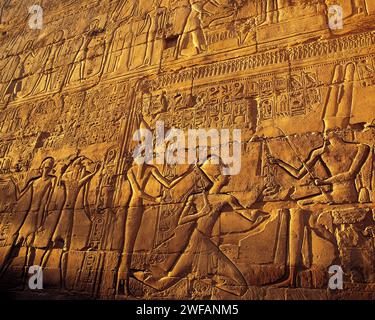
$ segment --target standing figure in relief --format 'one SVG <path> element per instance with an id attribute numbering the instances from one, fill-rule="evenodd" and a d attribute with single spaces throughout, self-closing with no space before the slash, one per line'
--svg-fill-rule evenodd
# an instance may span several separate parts
<path id="1" fill-rule="evenodd" d="M 18 201 L 25 196 L 29 196 L 29 208 L 20 229 L 14 235 L 10 235 L 14 238 L 11 240 L 12 244 L 4 258 L 5 263 L 13 248 L 17 246 L 27 246 L 27 252 L 24 268 L 32 265 L 32 254 L 31 249 L 33 245 L 36 233 L 43 224 L 55 184 L 55 176 L 51 175 L 54 165 L 54 159 L 50 157 L 42 161 L 40 168 L 40 176 L 32 179 L 28 182 L 25 188 L 20 192 L 17 186 L 17 184 L 13 179 L 13 182 L 16 187 L 16 199 Z M 2 269 L 1 272 L 5 271 L 5 265 Z"/>
<path id="2" fill-rule="evenodd" d="M 118 1 L 117 5 L 113 11 L 112 15 L 111 16 L 112 21 L 117 22 L 121 23 L 120 24 L 128 22 L 129 20 L 137 14 L 139 4 L 139 0 L 126 0 L 124 1 Z"/>
<path id="3" fill-rule="evenodd" d="M 53 89 L 53 84 L 52 80 L 55 69 L 56 62 L 58 61 L 62 47 L 64 36 L 64 32 L 61 30 L 55 34 L 53 39 L 47 46 L 45 55 L 45 59 L 42 67 L 42 71 L 39 76 L 34 86 L 29 95 L 33 95 L 42 81 L 43 77 L 45 77 L 44 84 L 43 89 L 42 87 L 42 92 L 46 92 Z"/>
<path id="4" fill-rule="evenodd" d="M 58 248 L 61 241 L 63 245 L 62 250 L 61 266 L 62 278 L 62 284 L 64 284 L 67 268 L 67 259 L 66 255 L 70 248 L 70 244 L 72 237 L 74 216 L 74 211 L 80 191 L 87 185 L 100 169 L 100 163 L 96 164 L 94 171 L 90 173 L 86 170 L 88 165 L 92 163 L 90 160 L 82 156 L 74 160 L 66 169 L 57 183 L 65 188 L 65 202 L 55 231 L 52 237 L 53 248 Z M 51 250 L 49 250 L 43 259 L 43 264 L 45 264 L 49 257 Z M 87 195 L 83 195 L 84 198 Z"/>
<path id="5" fill-rule="evenodd" d="M 166 290 L 188 275 L 193 274 L 196 279 L 213 278 L 215 281 L 215 286 L 219 289 L 236 295 L 241 296 L 247 291 L 247 284 L 242 274 L 236 266 L 220 249 L 211 239 L 214 227 L 224 209 L 227 207 L 233 210 L 233 213 L 238 214 L 249 222 L 249 227 L 247 231 L 252 230 L 269 217 L 257 210 L 249 212 L 241 206 L 235 197 L 220 190 L 229 183 L 229 176 L 225 176 L 222 172 L 223 164 L 221 159 L 217 158 L 220 164 L 214 164 L 210 161 L 216 157 L 211 157 L 202 165 L 201 169 L 205 175 L 209 178 L 212 183 L 211 188 L 199 194 L 194 194 L 190 196 L 184 208 L 179 221 L 179 225 L 182 225 L 194 222 L 195 224 L 189 239 L 171 270 L 165 275 L 161 277 L 157 277 L 149 272 L 139 271 L 134 273 L 134 277 L 145 284 L 158 290 Z"/>
<path id="6" fill-rule="evenodd" d="M 131 59 L 132 44 L 134 39 L 134 29 L 135 27 L 134 20 L 138 13 L 139 9 L 139 2 L 135 0 L 131 0 L 129 1 L 120 1 L 116 7 L 112 15 L 112 20 L 116 23 L 117 27 L 115 29 L 109 52 L 108 72 L 113 72 L 119 69 L 122 70 L 128 70 L 130 65 Z"/>
<path id="7" fill-rule="evenodd" d="M 35 54 L 33 46 L 33 41 L 31 40 L 26 43 L 23 49 L 19 54 L 18 59 L 18 64 L 17 68 L 14 73 L 12 79 L 13 79 L 7 89 L 6 94 L 10 94 L 15 97 L 19 96 L 22 91 L 23 87 L 23 80 L 28 74 L 30 70 L 30 66 L 32 63 L 36 55 Z"/>
<path id="8" fill-rule="evenodd" d="M 77 66 L 79 69 L 79 80 L 82 81 L 85 79 L 85 74 L 87 58 L 89 46 L 95 34 L 99 28 L 99 20 L 94 19 L 86 31 L 82 35 L 82 39 L 81 44 L 72 64 L 69 68 L 66 76 L 65 83 L 68 84 L 71 80 L 73 74 Z"/>
<path id="9" fill-rule="evenodd" d="M 85 162 L 89 160 L 84 157 L 80 157 L 74 161 L 68 167 L 61 177 L 58 183 L 64 186 L 66 197 L 61 216 L 56 230 L 53 236 L 53 242 L 63 241 L 65 251 L 68 251 L 70 246 L 71 234 L 73 226 L 73 215 L 78 196 L 80 192 L 90 181 L 99 170 L 100 164 L 96 164 L 95 170 L 91 173 L 87 173 Z"/>
<path id="10" fill-rule="evenodd" d="M 167 180 L 160 172 L 157 167 L 144 163 L 138 164 L 136 160 L 133 165 L 129 170 L 127 174 L 127 178 L 130 183 L 132 193 L 127 214 L 125 230 L 125 238 L 123 252 L 123 257 L 119 270 L 118 286 L 119 288 L 120 282 L 124 287 L 125 295 L 129 295 L 129 281 L 131 265 L 134 247 L 141 224 L 143 215 L 145 208 L 145 201 L 148 201 L 152 203 L 161 203 L 161 197 L 154 197 L 146 193 L 146 186 L 152 177 L 159 183 L 166 188 L 171 189 L 181 181 L 190 171 L 172 181 Z M 141 157 L 144 155 L 138 155 Z"/>
<path id="11" fill-rule="evenodd" d="M 291 5 L 290 0 L 260 0 L 260 23 L 263 24 L 269 24 L 278 23 L 280 20 L 280 14 L 279 10 L 289 6 Z"/>
<path id="12" fill-rule="evenodd" d="M 166 8 L 160 7 L 161 3 L 161 0 L 154 0 L 153 5 L 153 9 L 149 12 L 148 12 L 146 17 L 145 24 L 148 25 L 146 55 L 145 53 L 144 65 L 152 65 L 152 59 L 154 54 L 154 50 L 159 48 L 155 47 L 157 39 L 162 37 L 163 27 L 164 29 L 166 18 Z M 161 46 L 159 49 L 162 50 Z"/>
<path id="13" fill-rule="evenodd" d="M 369 14 L 367 4 L 367 0 L 351 0 L 352 8 L 352 13 L 353 15 L 360 14 Z"/>
<path id="14" fill-rule="evenodd" d="M 205 4 L 209 3 L 217 7 L 221 4 L 214 0 L 208 1 L 192 0 L 189 1 L 190 8 L 190 12 L 187 18 L 182 35 L 179 38 L 177 43 L 175 55 L 177 59 L 181 54 L 183 49 L 185 49 L 188 45 L 189 40 L 191 39 L 198 55 L 205 50 L 207 45 L 206 40 L 203 29 L 203 14 L 210 15 L 212 14 L 203 8 Z"/>

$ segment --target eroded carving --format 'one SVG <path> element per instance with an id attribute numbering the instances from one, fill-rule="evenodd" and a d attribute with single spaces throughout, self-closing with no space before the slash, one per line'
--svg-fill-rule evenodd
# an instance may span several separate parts
<path id="1" fill-rule="evenodd" d="M 22 288 L 27 284 L 27 268 L 39 264 L 44 270 L 45 287 L 60 295 L 105 298 L 257 299 L 268 298 L 286 299 L 294 295 L 293 287 L 302 288 L 306 297 L 326 298 L 330 266 L 336 264 L 344 269 L 344 288 L 340 297 L 363 297 L 363 292 L 372 293 L 374 280 L 375 112 L 371 105 L 375 89 L 374 23 L 375 8 L 371 1 L 206 0 L 104 1 L 50 1 L 45 4 L 43 30 L 30 30 L 20 3 L 4 0 L 0 7 L 0 175 L 0 285 L 26 296 L 33 293 Z M 207 158 L 191 163 L 138 163 L 133 156 L 140 156 L 133 134 L 141 127 L 156 136 L 160 123 L 164 124 L 165 137 L 171 138 L 176 131 L 188 136 L 190 130 L 241 130 L 241 138 L 228 137 L 227 145 L 240 147 L 240 173 L 229 177 L 222 173 L 229 165 L 219 153 L 212 136 L 206 146 Z M 333 4 L 344 6 L 344 30 L 330 30 L 328 23 L 328 7 Z M 175 145 L 167 139 L 162 146 L 153 142 L 152 157 L 160 154 L 159 148 Z M 188 146 L 173 151 L 188 154 Z"/>

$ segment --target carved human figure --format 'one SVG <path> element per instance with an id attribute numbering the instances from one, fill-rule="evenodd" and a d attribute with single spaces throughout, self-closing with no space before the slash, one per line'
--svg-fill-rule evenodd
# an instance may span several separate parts
<path id="1" fill-rule="evenodd" d="M 115 190 L 116 178 L 115 171 L 116 151 L 112 149 L 108 151 L 101 173 L 99 188 L 100 191 L 97 198 L 96 204 L 96 208 L 97 212 L 100 212 L 106 216 L 107 222 L 105 230 L 105 235 L 103 243 L 103 247 L 107 249 L 107 250 L 111 250 L 115 234 L 116 227 L 115 225 L 118 219 L 119 220 L 113 207 L 114 207 L 113 201 Z"/>
<path id="2" fill-rule="evenodd" d="M 261 20 L 263 24 L 267 24 L 276 23 L 278 22 L 278 15 L 277 0 L 262 0 L 261 3 Z"/>
<path id="3" fill-rule="evenodd" d="M 54 158 L 46 158 L 42 163 L 40 167 L 41 176 L 38 177 L 29 181 L 25 188 L 20 193 L 18 198 L 20 198 L 30 190 L 32 195 L 30 203 L 31 207 L 21 228 L 19 231 L 16 244 L 24 244 L 31 245 L 35 233 L 41 226 L 45 218 L 46 211 L 53 189 L 55 182 L 55 176 L 51 175 L 51 172 L 54 166 Z"/>
<path id="4" fill-rule="evenodd" d="M 70 246 L 72 227 L 73 229 L 73 215 L 78 196 L 81 190 L 86 186 L 99 170 L 100 164 L 98 163 L 92 173 L 88 173 L 85 163 L 85 161 L 89 159 L 81 156 L 76 159 L 71 163 L 63 174 L 58 182 L 61 185 L 65 187 L 65 201 L 59 221 L 52 240 L 55 244 L 59 241 L 63 241 L 64 245 L 63 247 L 64 251 L 68 251 Z"/>
<path id="5" fill-rule="evenodd" d="M 220 165 L 209 162 L 216 157 L 213 156 L 202 165 L 201 169 L 206 176 L 210 179 L 212 183 L 209 189 L 197 194 L 190 195 L 179 220 L 179 225 L 183 225 L 189 223 L 194 222 L 195 226 L 184 248 L 181 248 L 181 254 L 170 271 L 164 276 L 158 277 L 149 272 L 139 271 L 134 273 L 134 277 L 147 285 L 159 290 L 164 290 L 172 286 L 182 279 L 190 274 L 197 278 L 205 278 L 209 277 L 214 278 L 216 287 L 222 290 L 236 295 L 241 296 L 247 291 L 247 284 L 242 274 L 235 265 L 218 247 L 211 239 L 214 226 L 225 208 L 231 208 L 233 212 L 245 218 L 249 223 L 248 231 L 252 230 L 269 216 L 255 210 L 250 212 L 241 206 L 235 197 L 221 191 L 229 182 L 230 177 L 222 174 L 223 162 L 218 158 Z"/>
<path id="6" fill-rule="evenodd" d="M 368 14 L 368 11 L 367 0 L 351 0 L 352 9 L 352 13 L 353 15 L 360 14 L 365 13 L 363 14 Z"/>
<path id="7" fill-rule="evenodd" d="M 287 7 L 291 5 L 290 0 L 261 0 L 260 3 L 260 9 L 261 17 L 260 15 L 261 23 L 264 24 L 269 24 L 278 23 L 280 19 L 279 18 L 279 10 L 283 8 Z"/>
<path id="8" fill-rule="evenodd" d="M 8 5 L 10 4 L 11 0 L 5 0 L 1 6 L 0 7 L 0 26 L 4 24 L 5 24 L 4 15 L 5 10 Z"/>
<path id="9" fill-rule="evenodd" d="M 272 162 L 276 164 L 289 174 L 299 180 L 308 174 L 312 175 L 313 168 L 318 162 L 322 163 L 327 172 L 328 178 L 324 179 L 314 178 L 314 184 L 320 188 L 321 194 L 299 201 L 303 205 L 318 203 L 354 203 L 358 201 L 358 194 L 356 187 L 355 180 L 369 153 L 369 146 L 362 144 L 348 142 L 343 139 L 343 135 L 350 119 L 353 90 L 353 82 L 355 67 L 353 64 L 348 64 L 345 69 L 345 79 L 342 66 L 336 66 L 333 82 L 333 86 L 326 108 L 324 142 L 322 146 L 312 151 L 307 159 L 300 168 L 295 168 L 279 159 L 271 159 Z M 330 187 L 330 192 L 325 191 L 324 185 Z"/>
<path id="10" fill-rule="evenodd" d="M 112 21 L 119 22 L 122 24 L 124 22 L 128 22 L 131 18 L 135 16 L 137 12 L 139 4 L 139 1 L 135 0 L 126 0 L 124 1 L 118 1 L 118 2 L 111 16 Z"/>
<path id="11" fill-rule="evenodd" d="M 90 44 L 99 28 L 99 20 L 95 19 L 90 24 L 86 31 L 82 35 L 82 40 L 78 51 L 76 55 L 72 64 L 68 70 L 65 80 L 65 83 L 68 84 L 69 83 L 77 65 L 79 69 L 79 78 L 82 82 L 85 78 L 85 72 L 88 53 Z"/>
<path id="12" fill-rule="evenodd" d="M 2 55 L 0 59 L 0 68 L 2 71 L 0 74 L 0 100 L 3 100 L 5 98 L 5 94 L 13 94 L 14 83 L 13 81 L 15 73 L 17 72 L 20 65 L 21 60 L 20 55 L 12 52 L 12 48 L 8 49 L 11 45 L 9 47 L 4 49 Z M 31 46 L 31 42 L 27 42 L 25 49 Z"/>
<path id="13" fill-rule="evenodd" d="M 45 50 L 44 56 L 44 60 L 42 66 L 40 74 L 33 87 L 29 95 L 34 94 L 44 77 L 44 85 L 41 91 L 45 92 L 53 89 L 53 85 L 52 78 L 55 71 L 55 66 L 58 61 L 64 39 L 64 30 L 59 30 L 54 36 L 53 40 L 48 44 Z"/>
<path id="14" fill-rule="evenodd" d="M 125 295 L 129 295 L 129 278 L 133 252 L 138 232 L 140 228 L 143 213 L 145 209 L 144 205 L 146 200 L 152 203 L 161 203 L 161 197 L 156 198 L 150 195 L 145 192 L 146 187 L 151 177 L 155 178 L 158 183 L 168 189 L 172 188 L 182 180 L 188 172 L 172 181 L 170 181 L 161 174 L 157 167 L 145 163 L 141 164 L 134 162 L 133 166 L 128 170 L 127 177 L 130 184 L 132 193 L 128 207 L 125 230 L 125 238 L 123 250 L 123 257 L 119 271 L 118 280 L 118 290 L 121 282 L 124 286 Z"/>
<path id="15" fill-rule="evenodd" d="M 128 70 L 130 65 L 131 52 L 131 48 L 134 34 L 132 29 L 133 25 L 132 23 L 128 23 L 126 22 L 119 26 L 115 31 L 113 40 L 111 44 L 109 61 L 107 70 L 110 72 L 116 71 L 117 69 Z"/>
<path id="16" fill-rule="evenodd" d="M 280 160 L 273 161 L 294 177 L 300 179 L 308 174 L 308 170 L 312 169 L 314 165 L 320 162 L 326 167 L 330 176 L 325 179 L 315 178 L 315 185 L 319 187 L 330 186 L 332 191 L 326 193 L 322 187 L 320 195 L 301 200 L 300 203 L 304 205 L 318 203 L 354 203 L 358 201 L 358 192 L 356 188 L 355 180 L 367 157 L 369 152 L 369 147 L 365 145 L 345 141 L 342 137 L 342 132 L 334 130 L 335 131 L 326 131 L 324 135 L 324 145 L 320 148 L 313 150 L 306 162 L 307 167 L 297 169 Z"/>
<path id="17" fill-rule="evenodd" d="M 210 15 L 211 13 L 204 9 L 204 5 L 208 2 L 215 6 L 219 6 L 219 3 L 216 1 L 211 1 L 189 0 L 190 12 L 185 23 L 184 29 L 182 35 L 179 37 L 176 49 L 175 55 L 177 59 L 181 54 L 183 49 L 187 47 L 189 40 L 191 39 L 197 54 L 198 54 L 206 50 L 206 40 L 203 29 L 203 14 Z"/>
<path id="18" fill-rule="evenodd" d="M 29 40 L 26 44 L 23 49 L 18 56 L 18 63 L 17 68 L 14 72 L 11 83 L 8 86 L 6 94 L 10 94 L 16 97 L 22 92 L 23 81 L 25 76 L 27 76 L 30 68 L 31 60 L 36 57 L 33 46 L 33 41 Z"/>
<path id="19" fill-rule="evenodd" d="M 166 8 L 160 6 L 162 0 L 154 0 L 152 10 L 147 13 L 145 21 L 145 25 L 147 25 L 147 35 L 146 52 L 144 61 L 144 65 L 149 65 L 153 64 L 153 57 L 155 54 L 154 49 L 158 50 L 157 43 L 157 39 L 162 37 L 162 32 L 165 24 L 166 18 Z M 161 46 L 159 49 L 162 50 Z"/>
<path id="20" fill-rule="evenodd" d="M 271 163 L 276 164 L 286 172 L 295 178 L 300 179 L 308 174 L 314 179 L 314 184 L 320 188 L 320 194 L 316 196 L 308 197 L 299 201 L 299 204 L 303 206 L 313 204 L 333 204 L 358 203 L 358 192 L 356 186 L 356 180 L 369 154 L 370 149 L 368 145 L 344 141 L 342 134 L 349 123 L 352 105 L 353 83 L 355 68 L 354 64 L 349 63 L 344 70 L 342 65 L 336 66 L 326 107 L 324 121 L 325 125 L 324 140 L 323 146 L 312 151 L 307 159 L 300 168 L 296 168 L 279 159 L 270 158 Z M 301 249 L 305 224 L 304 215 L 306 211 L 298 209 L 296 210 L 291 210 L 289 255 L 289 266 L 290 268 L 289 277 L 278 285 L 295 285 L 298 267 L 301 256 Z M 314 176 L 312 169 L 319 161 L 327 171 L 327 178 L 323 179 Z M 325 188 L 329 187 L 329 191 Z"/>
<path id="21" fill-rule="evenodd" d="M 119 69 L 128 70 L 130 66 L 132 47 L 134 39 L 135 20 L 138 14 L 139 8 L 139 1 L 131 0 L 126 1 L 119 1 L 112 14 L 111 19 L 116 26 L 114 30 L 113 38 L 110 45 L 107 71 L 112 72 Z"/>
<path id="22" fill-rule="evenodd" d="M 99 170 L 101 165 L 97 163 L 93 172 L 91 173 L 87 170 L 87 166 L 92 163 L 90 160 L 85 157 L 81 156 L 71 162 L 71 164 L 66 167 L 60 178 L 57 182 L 58 187 L 63 187 L 65 192 L 65 200 L 57 226 L 52 237 L 52 241 L 53 243 L 52 248 L 58 248 L 60 247 L 59 243 L 63 243 L 61 255 L 61 281 L 62 287 L 64 289 L 67 269 L 67 252 L 69 252 L 72 235 L 74 216 L 74 211 L 80 191 L 86 186 L 97 173 Z M 49 258 L 52 249 L 49 249 L 43 257 L 42 266 L 45 266 Z"/>
<path id="23" fill-rule="evenodd" d="M 4 262 L 8 262 L 7 259 L 12 250 L 16 246 L 24 246 L 28 247 L 26 256 L 25 267 L 31 266 L 32 255 L 31 248 L 35 239 L 35 235 L 38 230 L 43 224 L 54 187 L 56 180 L 54 175 L 51 175 L 54 165 L 54 159 L 50 157 L 42 161 L 40 168 L 40 176 L 32 179 L 28 182 L 24 188 L 20 191 L 16 182 L 12 180 L 16 188 L 16 196 L 17 202 L 25 196 L 29 194 L 29 209 L 27 212 L 19 230 L 15 234 L 11 235 L 14 240 L 11 241 L 12 245 L 5 256 Z"/>

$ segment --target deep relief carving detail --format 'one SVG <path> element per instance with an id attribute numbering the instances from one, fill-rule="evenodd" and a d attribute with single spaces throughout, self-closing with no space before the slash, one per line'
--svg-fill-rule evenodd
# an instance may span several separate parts
<path id="1" fill-rule="evenodd" d="M 31 30 L 28 25 L 28 13 L 17 1 L 7 0 L 0 5 L 0 288 L 23 297 L 33 294 L 26 287 L 29 267 L 42 266 L 45 288 L 58 297 L 75 296 L 104 299 L 269 299 L 286 299 L 294 296 L 327 299 L 356 297 L 369 300 L 374 296 L 375 244 L 375 110 L 371 101 L 375 96 L 375 5 L 370 1 L 337 1 L 344 9 L 344 30 L 330 30 L 328 22 L 330 1 L 250 0 L 208 0 L 50 1 L 44 4 L 44 24 L 42 30 Z M 339 293 L 328 289 L 329 267 L 339 264 L 343 271 L 344 289 Z M 203 145 L 186 143 L 197 132 L 206 134 L 207 142 Z M 148 138 L 137 139 L 139 132 L 148 132 L 150 151 L 138 146 Z M 226 173 L 232 165 L 239 164 L 239 171 L 231 176 Z M 154 160 L 141 164 L 137 159 L 149 156 Z M 167 161 L 182 155 L 188 162 Z M 189 156 L 202 153 L 205 157 L 191 161 Z"/>

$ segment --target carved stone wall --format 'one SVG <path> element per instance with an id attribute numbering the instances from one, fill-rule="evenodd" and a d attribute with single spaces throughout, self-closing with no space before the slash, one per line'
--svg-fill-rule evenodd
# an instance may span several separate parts
<path id="1" fill-rule="evenodd" d="M 375 106 L 375 1 L 327 0 L 89 0 L 75 1 L 41 0 L 39 4 L 43 10 L 43 27 L 36 30 L 29 27 L 32 14 L 28 10 L 35 1 L 5 0 L 0 5 L 0 288 L 17 296 L 79 297 L 106 299 L 144 298 L 149 299 L 375 299 Z M 239 144 L 241 149 L 241 173 L 226 177 L 218 164 L 140 165 L 133 162 L 134 132 L 141 127 L 155 131 L 162 121 L 167 129 L 176 128 L 187 134 L 189 129 L 241 129 L 241 139 L 230 138 L 229 145 Z M 45 290 L 32 293 L 27 286 L 29 266 L 42 266 Z M 342 290 L 330 290 L 329 285 L 329 268 L 334 265 L 342 267 L 344 283 Z M 343 10 L 343 28 L 334 30 L 328 26 L 332 18 L 331 5 L 340 5 Z M 208 145 L 212 158 L 215 145 Z"/>

